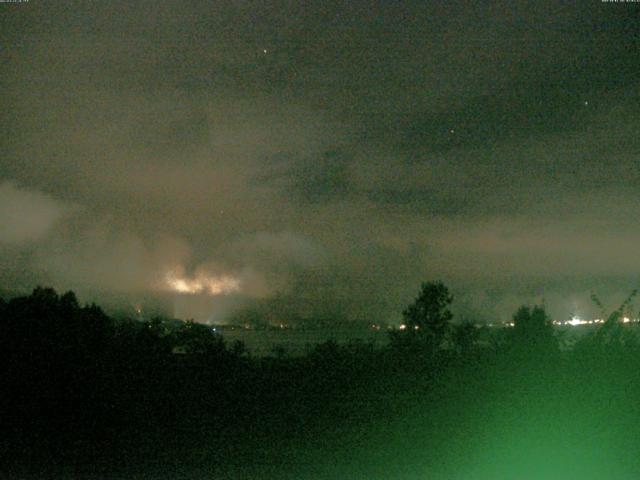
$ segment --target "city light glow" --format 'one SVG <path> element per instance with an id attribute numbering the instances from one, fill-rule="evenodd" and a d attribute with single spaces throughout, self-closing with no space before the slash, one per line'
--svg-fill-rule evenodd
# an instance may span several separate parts
<path id="1" fill-rule="evenodd" d="M 208 275 L 201 273 L 192 278 L 180 275 L 172 271 L 167 273 L 166 278 L 166 285 L 172 290 L 179 293 L 188 294 L 197 294 L 201 293 L 216 296 L 240 291 L 240 281 L 236 278 L 228 275 L 214 276 Z"/>
<path id="2" fill-rule="evenodd" d="M 565 323 L 572 326 L 582 325 L 586 323 L 588 323 L 575 316 L 571 318 L 572 319 Z"/>

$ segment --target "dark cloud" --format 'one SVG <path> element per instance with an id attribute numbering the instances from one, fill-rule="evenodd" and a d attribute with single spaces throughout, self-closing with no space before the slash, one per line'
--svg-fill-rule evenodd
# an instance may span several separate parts
<path id="1" fill-rule="evenodd" d="M 203 3 L 116 1 L 100 4 L 61 1 L 46 7 L 35 2 L 2 5 L 2 144 L 0 193 L 2 288 L 45 282 L 90 293 L 115 291 L 165 295 L 167 271 L 176 271 L 193 281 L 230 275 L 240 280 L 242 291 L 224 298 L 179 296 L 179 314 L 219 320 L 247 302 L 277 300 L 280 309 L 341 318 L 396 319 L 423 279 L 443 278 L 458 292 L 461 312 L 488 317 L 509 314 L 519 302 L 546 299 L 556 315 L 568 315 L 572 301 L 585 307 L 590 289 L 599 289 L 614 298 L 637 281 L 638 201 L 638 44 L 631 4 L 486 3 L 368 2 L 269 3 L 244 1 Z"/>

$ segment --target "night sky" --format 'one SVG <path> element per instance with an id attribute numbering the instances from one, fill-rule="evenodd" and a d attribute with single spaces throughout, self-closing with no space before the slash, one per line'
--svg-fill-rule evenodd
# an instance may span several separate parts
<path id="1" fill-rule="evenodd" d="M 30 0 L 25 3 L 0 3 L 1 90 L 0 221 L 0 291 L 21 291 L 43 284 L 77 291 L 83 300 L 112 293 L 133 302 L 142 297 L 170 295 L 178 315 L 219 322 L 234 311 L 256 305 L 279 309 L 283 315 L 396 321 L 425 280 L 443 280 L 455 294 L 457 312 L 479 322 L 511 315 L 520 303 L 544 301 L 553 316 L 590 315 L 589 293 L 596 292 L 611 304 L 638 286 L 640 275 L 640 54 L 638 3 L 562 2 L 376 2 L 125 1 L 91 2 Z"/>

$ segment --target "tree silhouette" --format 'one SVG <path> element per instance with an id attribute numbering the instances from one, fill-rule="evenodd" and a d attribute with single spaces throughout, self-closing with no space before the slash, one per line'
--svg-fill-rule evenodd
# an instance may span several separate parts
<path id="1" fill-rule="evenodd" d="M 186 353 L 191 354 L 214 355 L 222 355 L 225 351 L 225 343 L 223 338 L 212 331 L 211 327 L 191 321 L 187 321 L 176 333 L 176 346 L 182 347 Z"/>
<path id="2" fill-rule="evenodd" d="M 452 303 L 453 298 L 448 289 L 442 282 L 426 282 L 422 284 L 420 293 L 413 303 L 406 308 L 403 313 L 404 323 L 408 332 L 414 332 L 419 336 L 427 337 L 432 341 L 434 345 L 439 346 L 443 340 L 449 324 L 453 316 L 448 307 Z"/>
<path id="3" fill-rule="evenodd" d="M 449 327 L 449 323 L 453 317 L 448 307 L 452 303 L 453 298 L 448 289 L 442 282 L 424 282 L 421 287 L 420 293 L 413 302 L 403 312 L 404 326 L 402 331 L 391 332 L 391 344 L 394 348 L 435 351 L 441 346 Z"/>
<path id="4" fill-rule="evenodd" d="M 551 320 L 542 306 L 534 306 L 533 308 L 522 305 L 513 316 L 513 321 L 514 325 L 512 334 L 513 345 L 522 352 L 529 353 L 548 353 L 557 350 L 558 344 Z"/>
<path id="5" fill-rule="evenodd" d="M 596 306 L 599 307 L 603 324 L 592 334 L 587 336 L 578 343 L 577 348 L 580 350 L 586 347 L 594 349 L 600 350 L 600 354 L 604 354 L 603 349 L 638 348 L 638 341 L 632 330 L 623 328 L 623 320 L 625 316 L 632 316 L 633 299 L 638 295 L 638 290 L 633 290 L 617 309 L 608 314 L 606 312 L 606 308 L 595 294 L 591 294 L 591 299 Z"/>
<path id="6" fill-rule="evenodd" d="M 451 333 L 451 340 L 456 351 L 460 354 L 466 354 L 473 350 L 475 347 L 479 337 L 479 330 L 472 322 L 465 322 L 455 326 Z"/>

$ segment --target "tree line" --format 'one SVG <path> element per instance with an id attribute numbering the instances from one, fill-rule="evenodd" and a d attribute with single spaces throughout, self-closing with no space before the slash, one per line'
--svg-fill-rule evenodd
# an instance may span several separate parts
<path id="1" fill-rule="evenodd" d="M 303 455 L 319 455 L 313 459 L 323 465 L 328 444 L 341 446 L 331 453 L 339 458 L 350 450 L 362 469 L 384 468 L 384 456 L 370 457 L 379 445 L 374 434 L 362 445 L 361 432 L 376 432 L 380 437 L 397 435 L 396 444 L 428 461 L 463 432 L 471 437 L 480 430 L 485 409 L 504 408 L 513 415 L 535 408 L 576 417 L 569 407 L 578 398 L 586 416 L 602 406 L 613 421 L 629 424 L 637 412 L 632 399 L 640 393 L 640 345 L 632 329 L 619 322 L 633 295 L 590 335 L 586 335 L 571 349 L 561 348 L 563 340 L 542 306 L 522 306 L 513 316 L 513 328 L 489 331 L 470 324 L 455 324 L 450 308 L 454 298 L 442 282 L 426 282 L 403 314 L 405 329 L 391 332 L 388 346 L 381 347 L 355 340 L 344 345 L 331 341 L 317 345 L 303 357 L 274 356 L 254 358 L 240 342 L 229 344 L 208 326 L 186 321 L 174 327 L 158 317 L 149 321 L 113 319 L 96 305 L 80 305 L 72 291 L 60 295 L 50 288 L 36 288 L 31 295 L 0 301 L 0 425 L 0 470 L 15 479 L 48 472 L 50 478 L 120 475 L 155 478 L 168 472 L 213 472 L 214 478 L 257 478 L 251 469 L 260 468 L 259 478 L 285 478 L 284 471 L 298 476 L 310 467 Z M 630 434 L 617 430 L 602 442 L 620 442 Z M 417 413 L 418 423 L 405 422 L 409 412 Z M 599 432 L 591 420 L 584 420 L 587 431 Z M 558 425 L 564 425 L 566 418 L 558 417 Z"/>

